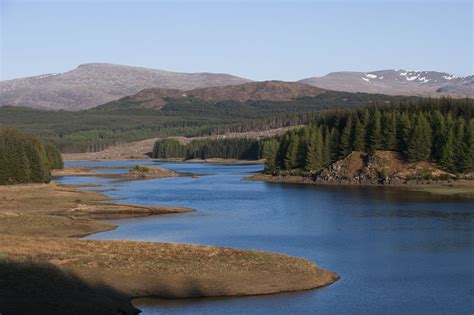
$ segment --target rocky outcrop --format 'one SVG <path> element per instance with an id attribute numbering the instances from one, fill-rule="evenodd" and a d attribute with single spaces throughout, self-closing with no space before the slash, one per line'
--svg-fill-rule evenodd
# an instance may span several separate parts
<path id="1" fill-rule="evenodd" d="M 428 162 L 421 162 L 411 163 L 404 160 L 399 153 L 391 151 L 376 151 L 370 154 L 358 151 L 354 151 L 342 159 L 333 163 L 321 171 L 313 175 L 313 180 L 318 183 L 345 184 L 388 185 L 413 184 L 429 184 L 434 182 L 438 183 L 444 181 L 455 179 L 455 176 L 440 169 L 433 164 Z"/>
<path id="2" fill-rule="evenodd" d="M 166 169 L 154 166 L 144 166 L 138 165 L 129 170 L 128 175 L 129 177 L 133 179 L 155 178 L 159 178 L 174 177 L 178 174 L 174 172 Z"/>

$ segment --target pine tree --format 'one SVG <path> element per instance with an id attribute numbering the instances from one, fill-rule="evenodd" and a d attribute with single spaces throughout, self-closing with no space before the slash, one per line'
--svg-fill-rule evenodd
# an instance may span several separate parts
<path id="1" fill-rule="evenodd" d="M 445 133 L 443 136 L 442 145 L 440 149 L 439 156 L 439 161 L 440 165 L 451 171 L 455 171 L 454 154 L 454 131 L 452 126 L 447 126 L 445 129 Z"/>
<path id="2" fill-rule="evenodd" d="M 318 127 L 311 135 L 308 144 L 305 167 L 307 171 L 312 171 L 320 169 L 323 165 L 323 139 L 321 128 Z"/>
<path id="3" fill-rule="evenodd" d="M 381 148 L 382 146 L 382 138 L 381 119 L 381 115 L 380 111 L 376 108 L 373 112 L 371 119 L 371 123 L 370 123 L 368 132 L 369 138 L 369 150 L 372 152 Z"/>
<path id="4" fill-rule="evenodd" d="M 351 152 L 351 144 L 352 124 L 352 119 L 349 115 L 349 117 L 346 121 L 345 125 L 341 134 L 339 148 L 339 156 L 337 157 L 341 158 L 345 156 Z"/>
<path id="5" fill-rule="evenodd" d="M 332 135 L 331 135 L 328 127 L 326 126 L 324 130 L 323 137 L 322 159 L 322 161 L 323 166 L 330 164 L 331 160 L 331 139 Z"/>
<path id="6" fill-rule="evenodd" d="M 300 168 L 304 168 L 306 161 L 309 140 L 310 138 L 310 129 L 311 129 L 315 128 L 312 126 L 307 126 L 301 129 L 300 128 L 298 147 L 298 155 L 297 159 L 298 163 L 297 167 Z"/>
<path id="7" fill-rule="evenodd" d="M 431 128 L 428 121 L 423 113 L 419 113 L 415 121 L 416 122 L 411 135 L 406 154 L 410 161 L 425 161 L 429 160 L 431 153 Z"/>
<path id="8" fill-rule="evenodd" d="M 468 151 L 467 146 L 465 142 L 465 120 L 461 117 L 456 120 L 455 124 L 454 137 L 454 158 L 455 170 L 458 172 L 462 172 L 466 171 L 466 159 Z"/>
<path id="9" fill-rule="evenodd" d="M 470 172 L 474 171 L 474 118 L 471 118 L 467 124 L 466 123 L 465 138 L 466 149 L 464 163 L 464 168 L 466 172 Z"/>
<path id="10" fill-rule="evenodd" d="M 356 151 L 365 151 L 365 127 L 362 123 L 359 118 L 356 118 L 354 129 L 354 133 L 353 148 Z"/>
<path id="11" fill-rule="evenodd" d="M 397 126 L 396 118 L 395 114 L 392 112 L 384 112 L 383 117 L 382 115 L 383 127 L 382 133 L 383 143 L 383 148 L 386 150 L 395 151 L 397 148 L 397 139 L 396 124 Z"/>
<path id="12" fill-rule="evenodd" d="M 274 172 L 277 168 L 277 156 L 279 143 L 276 139 L 272 139 L 264 142 L 263 141 L 262 152 L 262 156 L 264 160 L 265 158 L 265 171 L 272 172 Z"/>
<path id="13" fill-rule="evenodd" d="M 284 165 L 286 169 L 293 169 L 298 167 L 298 156 L 299 142 L 299 138 L 297 134 L 293 132 L 290 136 L 290 139 L 284 161 Z"/>
<path id="14" fill-rule="evenodd" d="M 36 182 L 40 183 L 45 182 L 49 182 L 51 174 L 50 169 L 57 166 L 62 168 L 62 160 L 60 154 L 54 146 L 43 143 L 33 136 L 11 129 L 0 129 L 0 184 L 11 184 Z"/>
<path id="15" fill-rule="evenodd" d="M 408 143 L 410 139 L 412 126 L 410 119 L 407 113 L 402 112 L 398 117 L 396 131 L 397 129 L 397 151 L 406 153 L 406 152 L 408 148 Z"/>
<path id="16" fill-rule="evenodd" d="M 363 110 L 361 116 L 361 121 L 364 126 L 369 126 L 370 122 L 370 113 L 368 109 L 367 108 Z"/>
<path id="17" fill-rule="evenodd" d="M 433 148 L 432 155 L 435 160 L 441 160 L 442 151 L 446 140 L 447 135 L 447 131 L 445 119 L 442 113 L 438 110 L 433 113 L 432 123 L 433 137 Z"/>
<path id="18" fill-rule="evenodd" d="M 338 129 L 336 128 L 332 128 L 334 129 L 330 129 L 328 141 L 329 141 L 329 148 L 330 162 L 336 161 L 339 157 L 339 151 L 340 153 L 339 144 L 339 138 L 340 138 Z"/>

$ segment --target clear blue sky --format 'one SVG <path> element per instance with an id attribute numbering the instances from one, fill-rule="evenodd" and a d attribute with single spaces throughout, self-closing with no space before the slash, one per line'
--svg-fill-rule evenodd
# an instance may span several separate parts
<path id="1" fill-rule="evenodd" d="M 2 80 L 47 73 L 67 71 L 82 63 L 99 62 L 115 63 L 186 72 L 225 72 L 257 80 L 273 79 L 292 80 L 344 70 L 366 71 L 390 68 L 436 70 L 462 75 L 473 74 L 473 14 L 473 1 L 441 1 L 437 0 L 397 1 L 260 1 L 167 2 L 151 1 L 24 1 L 0 0 L 1 31 L 0 36 L 1 51 L 0 76 Z"/>

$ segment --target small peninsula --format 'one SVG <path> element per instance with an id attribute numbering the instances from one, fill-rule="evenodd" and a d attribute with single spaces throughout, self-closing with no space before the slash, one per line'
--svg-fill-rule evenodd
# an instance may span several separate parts
<path id="1" fill-rule="evenodd" d="M 133 298 L 149 296 L 171 298 L 254 295 L 313 289 L 331 284 L 340 278 L 337 274 L 320 268 L 308 260 L 280 254 L 208 246 L 130 241 L 107 241 L 83 240 L 78 237 L 116 228 L 117 226 L 98 220 L 187 212 L 193 209 L 164 206 L 141 206 L 113 203 L 105 196 L 93 191 L 82 191 L 72 186 L 51 184 L 0 185 L 0 305 L 6 314 L 10 311 L 28 313 L 37 312 L 53 314 L 115 313 L 134 314 L 140 312 L 129 303 Z"/>

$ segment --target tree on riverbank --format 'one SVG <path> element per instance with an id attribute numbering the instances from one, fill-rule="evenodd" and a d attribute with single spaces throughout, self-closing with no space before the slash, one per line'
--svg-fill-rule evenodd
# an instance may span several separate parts
<path id="1" fill-rule="evenodd" d="M 56 147 L 51 144 L 41 142 L 38 138 L 13 129 L 0 129 L 0 185 L 23 183 L 42 183 L 49 182 L 51 178 L 51 169 L 63 168 L 63 162 L 60 154 Z"/>
<path id="2" fill-rule="evenodd" d="M 414 103 L 401 105 L 397 104 L 386 106 L 374 105 L 363 108 L 328 111 L 320 115 L 310 124 L 297 130 L 290 131 L 282 137 L 279 143 L 280 150 L 276 160 L 272 162 L 272 168 L 283 170 L 299 169 L 309 171 L 316 171 L 345 156 L 353 150 L 369 153 L 378 150 L 397 151 L 409 161 L 417 162 L 422 161 L 435 162 L 450 171 L 457 173 L 474 171 L 474 99 L 463 99 L 457 100 L 442 98 L 437 100 L 421 99 Z M 296 159 L 296 152 L 307 152 L 306 159 Z M 315 135 L 320 133 L 321 137 Z"/>
<path id="3" fill-rule="evenodd" d="M 233 139 L 221 139 L 213 140 L 209 139 L 199 140 L 194 140 L 187 144 L 183 144 L 175 139 L 166 139 L 157 141 L 154 146 L 152 156 L 153 158 L 166 159 L 172 158 L 193 159 L 207 159 L 212 158 L 235 159 L 255 160 L 260 158 L 261 143 L 257 139 L 236 138 Z"/>

